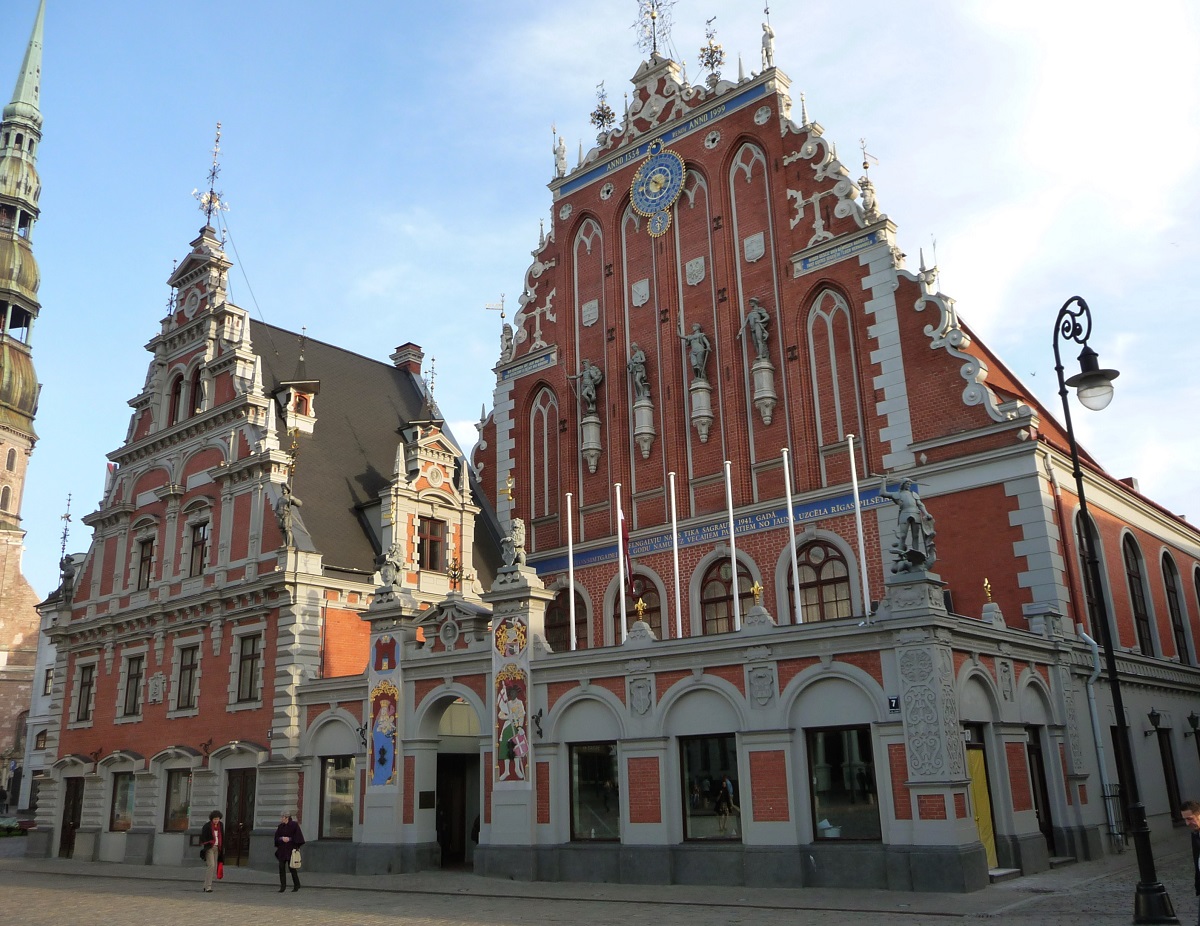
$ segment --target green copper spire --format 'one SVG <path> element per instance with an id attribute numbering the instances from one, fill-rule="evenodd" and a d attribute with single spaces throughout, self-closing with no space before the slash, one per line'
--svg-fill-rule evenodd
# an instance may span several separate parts
<path id="1" fill-rule="evenodd" d="M 31 36 L 13 94 L 12 101 L 3 109 L 3 118 L 6 123 L 10 120 L 24 122 L 32 127 L 40 130 L 42 123 L 42 116 L 39 110 L 45 0 L 41 0 Z"/>

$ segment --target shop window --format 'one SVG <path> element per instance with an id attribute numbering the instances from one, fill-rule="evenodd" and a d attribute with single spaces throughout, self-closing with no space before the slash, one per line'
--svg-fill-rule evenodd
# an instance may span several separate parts
<path id="1" fill-rule="evenodd" d="M 124 832 L 131 829 L 134 803 L 134 776 L 132 772 L 119 772 L 112 775 L 112 798 L 110 812 L 109 830 L 115 832 Z"/>
<path id="2" fill-rule="evenodd" d="M 75 718 L 76 722 L 86 722 L 92 719 L 92 706 L 94 690 L 95 672 L 95 664 L 80 666 L 78 686 L 76 714 Z"/>
<path id="3" fill-rule="evenodd" d="M 723 558 L 713 563 L 705 573 L 701 586 L 701 605 L 704 635 L 723 633 L 733 631 L 733 571 L 729 560 Z M 739 562 L 737 580 L 741 614 L 745 615 L 754 602 L 752 588 L 754 581 L 745 565 Z"/>
<path id="4" fill-rule="evenodd" d="M 198 673 L 199 651 L 198 644 L 181 648 L 180 653 L 179 672 L 177 686 L 176 710 L 189 710 L 196 708 L 196 686 Z"/>
<path id="5" fill-rule="evenodd" d="M 141 693 L 144 670 L 144 655 L 130 656 L 126 661 L 125 670 L 125 680 L 122 715 L 124 717 L 135 717 L 141 714 Z"/>
<path id="6" fill-rule="evenodd" d="M 174 769 L 167 772 L 166 789 L 166 801 L 163 828 L 164 832 L 184 832 L 188 829 L 189 821 L 192 781 L 192 772 L 187 769 Z"/>
<path id="7" fill-rule="evenodd" d="M 868 725 L 808 730 L 806 736 L 815 838 L 819 840 L 881 840 L 881 827 L 876 790 L 871 731 Z"/>
<path id="8" fill-rule="evenodd" d="M 354 807 L 355 756 L 346 755 L 322 757 L 320 829 L 318 838 L 350 840 L 353 836 Z"/>
<path id="9" fill-rule="evenodd" d="M 1127 534 L 1121 543 L 1126 575 L 1137 638 L 1141 652 L 1146 655 L 1154 655 L 1150 619 L 1147 606 L 1141 553 L 1132 537 Z"/>
<path id="10" fill-rule="evenodd" d="M 615 742 L 574 744 L 569 746 L 570 762 L 571 839 L 575 841 L 619 840 L 620 801 L 618 783 L 617 748 Z"/>
<path id="11" fill-rule="evenodd" d="M 631 627 L 635 621 L 642 620 L 648 624 L 658 639 L 662 639 L 662 612 L 660 596 L 656 587 L 648 578 L 635 575 L 632 589 L 627 589 L 625 599 L 626 608 L 625 627 Z M 620 644 L 622 637 L 622 618 L 620 612 L 621 599 L 619 593 L 614 599 L 612 620 L 613 626 L 613 643 Z M 640 611 L 638 605 L 639 601 L 643 604 Z"/>
<path id="12" fill-rule="evenodd" d="M 730 733 L 680 739 L 681 794 L 684 801 L 684 835 L 687 840 L 740 840 L 742 833 L 736 735 Z"/>
<path id="13" fill-rule="evenodd" d="M 191 538 L 189 572 L 189 576 L 200 576 L 208 565 L 209 523 L 206 521 L 191 525 Z"/>
<path id="14" fill-rule="evenodd" d="M 446 523 L 433 518 L 420 517 L 418 528 L 418 564 L 420 569 L 437 572 L 445 572 L 445 545 Z"/>
<path id="15" fill-rule="evenodd" d="M 237 697 L 238 702 L 258 701 L 258 680 L 261 652 L 262 634 L 255 634 L 240 637 Z"/>
<path id="16" fill-rule="evenodd" d="M 556 653 L 570 651 L 570 609 L 567 589 L 561 589 L 552 603 L 548 606 L 545 619 L 545 632 L 548 645 Z M 575 615 L 576 649 L 584 649 L 589 647 L 589 641 L 587 637 L 587 610 L 585 600 L 577 589 L 574 593 Z"/>
<path id="17" fill-rule="evenodd" d="M 852 613 L 849 571 L 845 556 L 835 545 L 823 540 L 814 540 L 797 549 L 798 582 L 801 605 L 801 618 L 804 623 L 850 617 Z M 785 622 L 792 622 L 795 614 L 794 586 L 789 568 L 788 581 L 789 610 Z"/>

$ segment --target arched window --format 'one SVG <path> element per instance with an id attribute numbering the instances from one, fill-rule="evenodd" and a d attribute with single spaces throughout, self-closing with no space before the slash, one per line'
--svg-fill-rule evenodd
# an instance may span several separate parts
<path id="1" fill-rule="evenodd" d="M 201 373 L 198 368 L 193 375 L 190 388 L 190 400 L 186 415 L 189 416 L 200 413 L 203 409 L 204 403 L 204 391 L 201 377 Z"/>
<path id="2" fill-rule="evenodd" d="M 842 552 L 830 542 L 818 539 L 805 544 L 797 552 L 801 617 L 804 623 L 850 617 L 852 613 L 851 591 L 848 564 Z M 777 619 L 782 623 L 790 623 L 795 613 L 794 593 L 789 567 L 788 586 L 789 611 L 787 616 L 778 615 Z"/>
<path id="3" fill-rule="evenodd" d="M 728 558 L 722 558 L 713 563 L 706 571 L 701 586 L 700 601 L 703 625 L 703 634 L 708 635 L 733 631 L 733 571 Z M 746 566 L 739 561 L 737 577 L 740 609 L 743 616 L 753 604 L 752 588 L 754 581 Z"/>
<path id="4" fill-rule="evenodd" d="M 559 591 L 554 601 L 548 606 L 545 619 L 545 631 L 547 643 L 555 653 L 570 651 L 570 614 L 568 590 L 564 588 Z M 575 617 L 576 649 L 588 649 L 590 645 L 587 635 L 587 608 L 584 596 L 576 589 L 574 593 Z"/>
<path id="5" fill-rule="evenodd" d="M 1146 601 L 1145 589 L 1141 554 L 1132 536 L 1127 534 L 1122 544 L 1124 562 L 1138 644 L 1142 653 L 1146 655 L 1154 655 L 1150 619 Z"/>
<path id="6" fill-rule="evenodd" d="M 15 471 L 17 455 L 15 448 L 10 448 L 7 453 L 6 458 L 6 469 L 10 472 Z"/>
<path id="7" fill-rule="evenodd" d="M 1182 607 L 1179 589 L 1179 579 L 1177 569 L 1170 555 L 1164 552 L 1162 559 L 1162 567 L 1164 584 L 1177 655 L 1181 664 L 1190 665 L 1191 660 L 1186 637 Z"/>
<path id="8" fill-rule="evenodd" d="M 558 404 L 553 392 L 548 389 L 542 389 L 535 398 L 530 414 L 530 507 L 532 518 L 538 518 L 555 514 L 558 510 L 558 485 L 559 465 L 558 461 L 559 415 Z"/>
<path id="9" fill-rule="evenodd" d="M 172 425 L 182 420 L 184 416 L 184 400 L 185 382 L 182 375 L 178 375 L 172 380 L 169 395 L 169 405 L 167 425 Z"/>
<path id="10" fill-rule="evenodd" d="M 5 485 L 0 491 L 0 510 L 9 511 L 11 500 L 11 487 Z"/>
<path id="11" fill-rule="evenodd" d="M 310 413 L 309 397 L 305 394 L 301 393 L 296 393 L 293 405 L 294 411 L 298 414 L 308 416 Z"/>
<path id="12" fill-rule="evenodd" d="M 1090 517 L 1085 520 L 1081 513 L 1076 521 L 1077 560 L 1081 577 L 1088 620 L 1094 632 L 1098 632 L 1101 598 L 1102 588 L 1095 588 L 1092 572 L 1088 567 L 1087 562 L 1084 530 L 1088 531 L 1097 559 L 1097 575 L 1102 571 L 1099 562 L 1101 548 L 1099 535 Z M 1112 633 L 1114 644 L 1118 642 L 1118 634 L 1112 628 Z M 1109 627 L 1114 628 L 1114 624 L 1110 623 Z"/>
<path id="13" fill-rule="evenodd" d="M 633 623 L 639 619 L 645 621 L 658 639 L 662 639 L 662 612 L 660 596 L 656 586 L 650 579 L 642 575 L 635 574 L 632 590 L 626 589 L 626 627 L 632 627 Z M 614 598 L 612 613 L 613 637 L 614 644 L 620 644 L 622 636 L 621 630 L 622 624 L 620 610 L 620 597 L 619 592 Z M 638 604 L 639 599 L 644 606 L 639 615 Z"/>

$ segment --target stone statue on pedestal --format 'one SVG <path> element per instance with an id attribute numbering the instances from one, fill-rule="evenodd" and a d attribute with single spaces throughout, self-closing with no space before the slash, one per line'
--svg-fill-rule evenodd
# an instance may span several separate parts
<path id="1" fill-rule="evenodd" d="M 910 479 L 903 479 L 895 492 L 889 491 L 887 476 L 881 478 L 880 495 L 892 500 L 899 508 L 896 531 L 890 549 L 894 557 L 892 572 L 906 572 L 918 570 L 928 570 L 936 560 L 934 520 L 919 497 L 915 483 Z"/>

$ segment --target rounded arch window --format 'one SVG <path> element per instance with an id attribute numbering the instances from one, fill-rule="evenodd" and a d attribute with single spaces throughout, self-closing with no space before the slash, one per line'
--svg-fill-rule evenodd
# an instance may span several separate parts
<path id="1" fill-rule="evenodd" d="M 5 485 L 0 491 L 0 510 L 9 510 L 11 502 L 11 487 Z"/>
<path id="2" fill-rule="evenodd" d="M 185 381 L 183 375 L 178 375 L 172 379 L 169 395 L 169 405 L 168 424 L 176 424 L 185 417 L 184 409 Z"/>
<path id="3" fill-rule="evenodd" d="M 642 574 L 635 574 L 631 589 L 627 589 L 625 598 L 626 610 L 626 628 L 632 627 L 633 623 L 638 620 L 645 621 L 658 639 L 662 639 L 662 612 L 660 596 L 657 588 L 650 578 Z M 613 601 L 612 615 L 614 643 L 620 643 L 622 639 L 621 600 L 619 590 Z M 642 606 L 640 610 L 638 604 L 640 600 Z"/>
<path id="4" fill-rule="evenodd" d="M 700 601 L 704 634 L 709 635 L 733 631 L 733 603 L 734 583 L 732 565 L 728 559 L 722 558 L 711 564 L 705 572 L 701 585 Z M 739 561 L 737 572 L 737 586 L 741 613 L 745 614 L 754 602 L 752 588 L 754 581 L 747 567 Z"/>
<path id="5" fill-rule="evenodd" d="M 11 448 L 7 451 L 5 467 L 10 472 L 15 471 L 17 455 L 15 448 Z"/>
<path id="6" fill-rule="evenodd" d="M 568 597 L 568 589 L 564 588 L 559 590 L 553 602 L 548 606 L 545 619 L 545 628 L 546 640 L 551 650 L 557 652 L 570 651 L 570 601 Z M 590 647 L 587 635 L 587 608 L 584 596 L 576 589 L 574 593 L 576 649 L 584 649 Z"/>
<path id="7" fill-rule="evenodd" d="M 802 622 L 809 622 L 850 617 L 852 613 L 851 589 L 848 564 L 842 551 L 829 541 L 818 539 L 804 544 L 797 552 L 798 579 Z M 791 580 L 791 572 L 789 567 L 788 587 L 789 619 L 795 614 L 795 588 Z"/>

